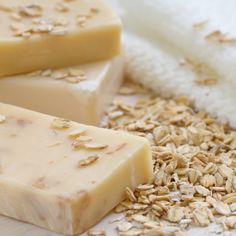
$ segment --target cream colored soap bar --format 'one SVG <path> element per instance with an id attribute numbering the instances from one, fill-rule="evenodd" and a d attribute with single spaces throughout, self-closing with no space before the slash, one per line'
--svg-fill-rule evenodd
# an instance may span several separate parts
<path id="1" fill-rule="evenodd" d="M 67 234 L 78 234 L 84 231 L 97 222 L 124 198 L 125 187 L 133 188 L 139 184 L 149 181 L 152 176 L 152 160 L 148 143 L 146 139 L 135 136 L 122 132 L 88 126 L 23 109 L 0 103 L 0 187 L 0 213 L 23 221 L 29 222 L 56 232 Z"/>
<path id="2" fill-rule="evenodd" d="M 120 38 L 121 24 L 119 19 L 106 4 L 104 0 L 69 0 L 71 1 L 60 0 L 0 0 L 0 76 L 9 75 L 33 71 L 40 69 L 64 67 L 99 60 L 105 60 L 115 56 L 120 53 Z"/>
<path id="3" fill-rule="evenodd" d="M 12 77 L 8 77 L 0 79 L 0 101 L 24 107 L 30 109 L 49 114 L 73 120 L 87 124 L 98 124 L 107 106 L 111 101 L 114 95 L 120 86 L 123 76 L 123 71 L 124 61 L 123 56 L 119 56 L 109 61 L 104 61 L 91 64 L 87 64 L 75 67 L 57 70 L 50 70 L 40 71 L 36 73 L 27 75 L 21 75 Z"/>

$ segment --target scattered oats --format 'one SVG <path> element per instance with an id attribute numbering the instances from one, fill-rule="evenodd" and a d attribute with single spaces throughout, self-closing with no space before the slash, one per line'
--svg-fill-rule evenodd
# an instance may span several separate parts
<path id="1" fill-rule="evenodd" d="M 40 76 L 42 72 L 41 70 L 36 70 L 38 71 L 34 71 L 26 74 L 28 76 Z"/>
<path id="2" fill-rule="evenodd" d="M 76 68 L 70 68 L 69 71 L 69 75 L 77 77 L 85 77 L 86 75 L 84 71 L 80 69 Z"/>
<path id="3" fill-rule="evenodd" d="M 57 27 L 53 27 L 51 31 L 50 29 L 50 34 L 53 35 L 57 36 L 58 34 L 58 36 L 67 34 L 68 33 L 68 29 L 63 26 L 55 26 Z"/>
<path id="4" fill-rule="evenodd" d="M 66 27 L 69 23 L 67 19 L 65 18 L 57 18 L 53 20 L 53 25 L 56 26 L 62 26 Z"/>
<path id="5" fill-rule="evenodd" d="M 182 194 L 186 195 L 193 196 L 195 192 L 195 189 L 193 185 L 191 184 L 186 183 L 182 183 L 181 185 L 180 183 L 179 189 Z"/>
<path id="6" fill-rule="evenodd" d="M 90 8 L 90 12 L 94 14 L 96 14 L 100 11 L 98 10 L 100 9 L 94 7 Z"/>
<path id="7" fill-rule="evenodd" d="M 42 76 L 51 76 L 52 72 L 52 70 L 51 69 L 47 69 L 40 72 L 41 77 Z"/>
<path id="8" fill-rule="evenodd" d="M 202 175 L 202 174 L 199 170 L 191 169 L 188 171 L 188 175 L 190 183 L 195 184 L 199 179 Z"/>
<path id="9" fill-rule="evenodd" d="M 221 164 L 218 168 L 218 172 L 223 176 L 221 177 L 231 177 L 233 174 L 234 172 L 231 168 L 227 167 L 224 163 L 222 166 Z"/>
<path id="10" fill-rule="evenodd" d="M 126 197 L 132 202 L 136 202 L 137 200 L 132 190 L 128 187 L 126 187 L 126 191 L 125 194 L 126 192 Z"/>
<path id="11" fill-rule="evenodd" d="M 113 149 L 105 153 L 108 155 L 110 155 L 123 149 L 127 144 L 128 143 L 123 143 L 116 145 Z"/>
<path id="12" fill-rule="evenodd" d="M 108 117 L 112 120 L 118 119 L 119 118 L 123 116 L 124 114 L 124 112 L 122 111 L 113 111 L 115 112 L 110 112 L 108 115 Z"/>
<path id="13" fill-rule="evenodd" d="M 219 169 L 217 167 L 214 163 L 210 162 L 205 166 L 205 168 L 203 170 L 204 173 L 208 174 L 217 173 L 215 172 Z"/>
<path id="14" fill-rule="evenodd" d="M 76 141 L 83 142 L 89 142 L 93 140 L 94 139 L 90 136 L 82 135 L 78 135 L 80 136 L 76 137 Z"/>
<path id="15" fill-rule="evenodd" d="M 77 138 L 86 132 L 86 130 L 81 128 L 79 129 L 73 130 L 73 131 L 69 133 L 69 137 L 73 139 L 76 139 Z"/>
<path id="16" fill-rule="evenodd" d="M 206 202 L 213 206 L 216 202 L 216 199 L 212 198 L 214 197 L 208 196 L 206 198 Z"/>
<path id="17" fill-rule="evenodd" d="M 169 194 L 168 197 L 169 195 L 168 201 L 170 198 L 172 202 L 179 202 L 181 198 L 181 194 L 178 190 L 177 192 L 173 192 L 169 193 Z"/>
<path id="18" fill-rule="evenodd" d="M 171 206 L 168 210 L 167 215 L 167 219 L 171 222 L 178 222 L 183 218 L 185 214 L 184 213 L 184 208 L 179 206 Z"/>
<path id="19" fill-rule="evenodd" d="M 200 208 L 209 207 L 209 203 L 208 203 L 204 201 L 205 202 L 200 201 L 197 201 L 189 203 L 190 208 L 196 209 L 194 208 Z"/>
<path id="20" fill-rule="evenodd" d="M 111 220 L 109 220 L 109 224 L 118 223 L 125 219 L 125 217 L 121 215 Z"/>
<path id="21" fill-rule="evenodd" d="M 216 186 L 222 186 L 224 183 L 224 179 L 222 175 L 219 173 L 217 173 L 215 174 Z"/>
<path id="22" fill-rule="evenodd" d="M 125 205 L 119 204 L 116 208 L 115 206 L 115 211 L 114 209 L 115 213 L 120 213 L 125 211 L 126 209 L 127 211 L 127 207 L 123 206 Z"/>
<path id="23" fill-rule="evenodd" d="M 226 188 L 224 187 L 216 187 L 212 186 L 214 187 L 210 187 L 210 191 L 211 190 L 214 192 L 224 192 Z"/>
<path id="24" fill-rule="evenodd" d="M 67 71 L 63 70 L 55 70 L 57 71 L 53 71 L 51 75 L 51 77 L 57 80 L 65 79 L 68 75 Z"/>
<path id="25" fill-rule="evenodd" d="M 161 225 L 156 221 L 149 221 L 147 222 L 146 222 L 142 225 L 146 228 L 147 228 L 151 229 L 159 227 Z"/>
<path id="26" fill-rule="evenodd" d="M 91 14 L 87 13 L 89 14 L 84 13 L 84 14 L 81 13 L 77 15 L 77 23 L 80 27 L 84 27 L 86 23 L 88 20 L 89 19 L 91 18 Z"/>
<path id="27" fill-rule="evenodd" d="M 217 30 L 215 31 L 214 31 L 205 36 L 205 40 L 209 41 L 210 42 L 226 43 L 236 43 L 236 38 L 231 38 L 226 36 L 228 35 L 222 33 L 221 31 Z"/>
<path id="28" fill-rule="evenodd" d="M 236 227 L 236 216 L 229 216 L 231 217 L 227 217 L 225 221 L 226 226 L 230 229 L 235 229 Z"/>
<path id="29" fill-rule="evenodd" d="M 81 80 L 77 77 L 66 77 L 65 80 L 66 81 L 69 83 L 76 84 L 80 82 Z"/>
<path id="30" fill-rule="evenodd" d="M 55 9 L 60 12 L 68 12 L 70 9 L 68 4 L 66 3 L 59 2 L 58 4 L 57 2 Z"/>
<path id="31" fill-rule="evenodd" d="M 105 230 L 95 229 L 90 229 L 87 234 L 90 236 L 105 236 L 106 234 Z"/>
<path id="32" fill-rule="evenodd" d="M 236 211 L 236 202 L 235 202 L 231 204 L 230 207 L 230 208 L 232 212 Z"/>
<path id="33" fill-rule="evenodd" d="M 217 212 L 218 213 L 222 215 L 226 215 L 226 216 L 230 214 L 231 212 L 230 207 L 226 204 L 220 201 L 216 201 L 213 205 L 214 208 Z"/>
<path id="34" fill-rule="evenodd" d="M 148 205 L 136 203 L 135 202 L 132 206 L 133 209 L 136 210 L 142 210 L 147 209 Z"/>
<path id="35" fill-rule="evenodd" d="M 195 188 L 196 192 L 203 196 L 211 195 L 210 194 L 211 192 L 206 188 L 200 185 L 199 185 L 195 186 Z"/>
<path id="36" fill-rule="evenodd" d="M 6 116 L 0 114 L 0 124 L 1 124 L 5 123 L 6 119 Z"/>
<path id="37" fill-rule="evenodd" d="M 116 227 L 119 232 L 125 232 L 129 230 L 133 227 L 133 226 L 134 225 L 129 222 L 119 222 Z"/>
<path id="38" fill-rule="evenodd" d="M 45 181 L 45 177 L 41 177 L 39 178 L 32 183 L 32 186 L 39 189 L 45 189 L 46 187 Z"/>
<path id="39" fill-rule="evenodd" d="M 66 129 L 70 127 L 71 121 L 66 119 L 58 118 L 56 118 L 52 121 L 51 126 L 52 128 L 57 129 Z"/>
<path id="40" fill-rule="evenodd" d="M 77 23 L 80 27 L 84 27 L 87 20 L 88 19 L 84 16 L 79 16 L 81 17 L 77 17 Z"/>
<path id="41" fill-rule="evenodd" d="M 140 185 L 135 189 L 138 191 L 143 191 L 153 189 L 154 185 Z"/>
<path id="42" fill-rule="evenodd" d="M 77 141 L 77 137 L 76 140 L 73 141 L 72 146 L 75 150 L 78 150 L 84 148 L 84 144 L 85 142 L 78 140 Z"/>
<path id="43" fill-rule="evenodd" d="M 169 133 L 169 129 L 165 126 L 160 126 L 156 128 L 153 131 L 154 139 L 157 145 L 163 142 L 163 140 Z"/>
<path id="44" fill-rule="evenodd" d="M 94 156 L 90 156 L 85 159 L 79 161 L 78 164 L 79 167 L 85 167 L 90 165 L 96 162 L 100 157 L 97 155 L 92 155 Z"/>
<path id="45" fill-rule="evenodd" d="M 53 26 L 49 24 L 50 25 L 38 25 L 32 26 L 32 27 L 25 30 L 24 32 L 28 32 L 32 34 L 34 34 L 39 33 L 37 34 L 43 33 L 47 33 L 51 31 L 52 31 L 53 27 Z"/>
<path id="46" fill-rule="evenodd" d="M 201 207 L 203 208 L 198 208 L 193 211 L 193 218 L 196 225 L 199 226 L 204 227 L 209 225 L 211 221 L 210 213 L 211 215 L 211 213 L 209 209 L 205 207 Z"/>
<path id="47" fill-rule="evenodd" d="M 23 26 L 25 25 L 19 22 L 13 22 L 12 24 L 11 22 L 10 28 L 14 31 L 22 31 L 20 30 L 24 29 L 25 26 Z"/>
<path id="48" fill-rule="evenodd" d="M 207 174 L 205 175 L 202 177 L 201 176 L 200 182 L 204 187 L 208 188 L 214 185 L 216 181 L 214 176 L 212 175 Z"/>
<path id="49" fill-rule="evenodd" d="M 17 13 L 16 12 L 12 12 L 10 16 L 13 20 L 17 21 L 21 21 L 22 17 Z"/>
<path id="50" fill-rule="evenodd" d="M 178 223 L 183 224 L 191 224 L 192 223 L 192 219 L 180 219 L 182 220 Z"/>
<path id="51" fill-rule="evenodd" d="M 140 214 L 134 214 L 133 216 L 132 214 L 132 218 L 135 222 L 136 221 L 140 223 L 144 223 L 149 221 L 149 218 Z"/>
<path id="52" fill-rule="evenodd" d="M 26 39 L 30 38 L 32 36 L 31 32 L 23 31 L 19 31 L 15 33 L 14 36 L 18 37 L 22 37 Z"/>
<path id="53" fill-rule="evenodd" d="M 205 40 L 210 41 L 215 41 L 216 40 L 217 41 L 224 35 L 220 32 L 222 31 L 217 30 L 215 31 L 214 31 L 205 36 Z"/>
<path id="54" fill-rule="evenodd" d="M 194 83 L 201 86 L 207 86 L 216 85 L 218 83 L 218 79 L 214 78 L 205 78 L 207 79 L 202 79 L 194 80 Z"/>
<path id="55" fill-rule="evenodd" d="M 107 144 L 95 143 L 85 143 L 84 146 L 85 148 L 90 149 L 104 149 L 108 147 L 108 145 Z"/>
<path id="56" fill-rule="evenodd" d="M 25 6 L 21 7 L 20 7 L 17 9 L 19 14 L 20 15 L 24 17 L 38 17 L 42 15 L 42 10 L 43 10 L 41 6 L 37 4 L 32 4 L 28 5 Z"/>

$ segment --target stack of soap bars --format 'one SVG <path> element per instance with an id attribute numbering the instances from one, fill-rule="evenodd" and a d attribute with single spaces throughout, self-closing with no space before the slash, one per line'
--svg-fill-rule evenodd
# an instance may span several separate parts
<path id="1" fill-rule="evenodd" d="M 83 0 L 0 0 L 0 157 L 0 214 L 37 225 L 52 231 L 69 235 L 80 234 L 95 224 L 123 199 L 126 187 L 133 189 L 139 184 L 149 181 L 152 177 L 152 161 L 148 141 L 143 138 L 116 131 L 109 130 L 88 126 L 98 124 L 106 107 L 111 101 L 122 81 L 124 63 L 121 46 L 121 22 L 103 0 L 95 0 L 91 1 Z"/>

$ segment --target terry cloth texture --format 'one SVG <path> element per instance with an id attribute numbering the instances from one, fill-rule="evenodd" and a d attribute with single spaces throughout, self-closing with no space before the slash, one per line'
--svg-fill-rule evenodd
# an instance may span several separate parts
<path id="1" fill-rule="evenodd" d="M 197 109 L 206 111 L 223 123 L 228 122 L 231 126 L 236 128 L 236 22 L 236 14 L 234 14 L 236 7 L 236 0 L 230 0 L 226 1 L 222 0 L 207 1 L 203 0 L 198 1 L 194 0 L 135 0 L 135 8 L 133 1 L 121 0 L 110 0 L 118 11 L 124 23 L 125 30 L 134 34 L 132 35 L 125 33 L 124 40 L 126 55 L 126 74 L 134 81 L 140 83 L 163 96 L 179 96 L 181 95 L 188 96 Z M 194 82 L 209 78 L 216 78 L 219 82 L 210 86 L 200 86 Z M 206 67 L 207 71 L 199 73 L 193 65 Z M 221 38 L 226 39 L 226 42 L 218 42 Z M 183 60 L 192 62 L 183 64 Z M 215 33 L 217 37 L 208 36 Z"/>

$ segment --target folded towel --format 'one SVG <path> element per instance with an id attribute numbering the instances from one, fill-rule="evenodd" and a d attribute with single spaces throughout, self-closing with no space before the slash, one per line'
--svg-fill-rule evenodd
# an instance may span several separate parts
<path id="1" fill-rule="evenodd" d="M 124 38 L 126 59 L 126 71 L 127 75 L 130 79 L 143 85 L 164 96 L 169 96 L 173 95 L 178 96 L 188 96 L 190 100 L 194 103 L 195 107 L 200 110 L 204 110 L 213 116 L 218 118 L 223 123 L 228 122 L 232 127 L 236 127 L 236 109 L 235 105 L 236 99 L 235 90 L 231 87 L 229 83 L 220 82 L 212 86 L 200 86 L 194 82 L 199 79 L 199 75 L 194 72 L 188 64 L 184 66 L 179 62 L 181 61 L 176 59 L 176 55 L 172 55 L 169 51 L 165 50 L 161 44 L 157 45 L 156 41 L 156 48 L 148 42 L 137 37 L 126 34 Z"/>
<path id="2" fill-rule="evenodd" d="M 154 39 L 161 38 L 167 41 L 175 47 L 179 48 L 186 57 L 197 63 L 202 63 L 206 64 L 219 75 L 222 80 L 226 80 L 236 87 L 236 20 L 236 13 L 235 15 L 236 4 L 236 0 L 213 0 L 215 1 L 195 0 L 135 0 L 135 8 L 132 1 L 118 0 L 129 14 L 130 21 L 134 21 L 139 28 L 146 28 L 146 33 L 150 32 L 152 34 L 151 38 Z"/>
<path id="3" fill-rule="evenodd" d="M 119 0 L 109 0 L 115 7 L 122 18 L 126 31 L 131 32 L 136 34 L 136 36 L 128 34 L 124 37 L 126 56 L 126 72 L 128 77 L 134 81 L 142 84 L 146 87 L 163 96 L 188 96 L 197 109 L 206 111 L 223 123 L 227 122 L 236 129 L 236 44 L 233 39 L 228 37 L 236 34 L 236 27 L 233 27 L 236 21 L 236 16 L 230 16 L 236 7 L 236 2 L 232 0 L 227 1 L 227 7 L 224 7 L 225 1 L 221 0 L 209 1 L 202 0 L 198 1 L 192 0 L 135 0 L 135 8 L 133 1 Z M 227 42 L 219 43 L 219 36 L 222 37 L 221 33 L 215 38 L 206 39 L 206 36 L 215 30 L 229 33 L 225 38 Z M 214 78 L 218 80 L 215 84 L 206 86 L 198 83 L 210 80 L 214 82 Z M 232 23 L 228 18 L 233 19 Z"/>

